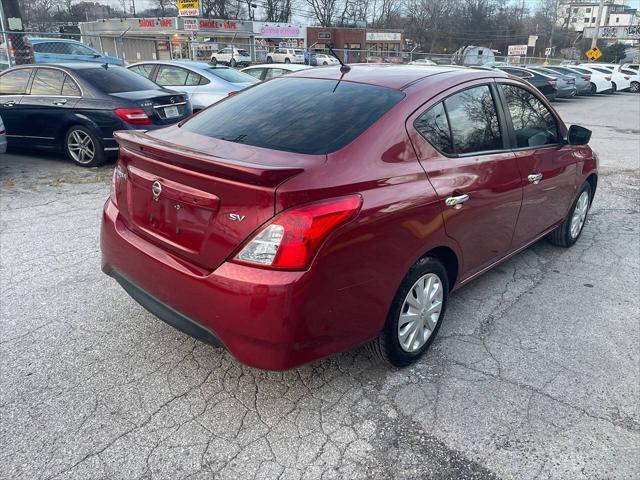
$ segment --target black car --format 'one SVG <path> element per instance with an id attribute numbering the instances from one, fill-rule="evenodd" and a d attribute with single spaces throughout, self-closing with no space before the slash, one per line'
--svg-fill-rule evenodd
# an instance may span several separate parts
<path id="1" fill-rule="evenodd" d="M 504 71 L 504 72 L 521 78 L 525 80 L 535 87 L 550 101 L 555 100 L 558 94 L 557 87 L 557 82 L 556 78 L 548 76 L 544 74 L 523 68 L 515 67 L 508 67 L 498 66 L 497 69 Z"/>
<path id="2" fill-rule="evenodd" d="M 87 63 L 32 65 L 17 66 L 0 73 L 0 115 L 3 119 L 7 133 L 9 146 L 24 146 L 63 149 L 70 158 L 79 165 L 87 167 L 98 166 L 105 162 L 109 153 L 119 150 L 112 133 L 117 130 L 134 129 L 151 130 L 178 122 L 191 114 L 191 106 L 186 95 L 162 88 L 144 77 L 118 66 Z"/>

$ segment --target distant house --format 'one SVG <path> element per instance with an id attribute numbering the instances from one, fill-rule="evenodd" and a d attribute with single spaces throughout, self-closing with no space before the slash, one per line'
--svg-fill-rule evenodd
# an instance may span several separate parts
<path id="1" fill-rule="evenodd" d="M 493 51 L 487 47 L 469 45 L 459 49 L 452 55 L 452 63 L 459 65 L 482 65 L 486 63 L 495 61 L 495 56 Z"/>

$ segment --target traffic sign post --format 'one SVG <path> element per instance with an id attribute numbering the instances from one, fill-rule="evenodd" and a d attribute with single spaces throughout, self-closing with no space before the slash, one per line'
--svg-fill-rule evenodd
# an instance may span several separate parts
<path id="1" fill-rule="evenodd" d="M 602 55 L 602 52 L 599 50 L 597 46 L 594 46 L 594 47 L 590 49 L 585 52 L 586 57 L 591 61 L 595 61 L 599 59 Z"/>

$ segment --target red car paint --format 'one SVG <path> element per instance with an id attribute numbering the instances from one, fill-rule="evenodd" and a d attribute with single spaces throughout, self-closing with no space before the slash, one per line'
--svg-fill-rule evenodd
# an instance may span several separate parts
<path id="1" fill-rule="evenodd" d="M 121 148 L 115 178 L 115 191 L 105 205 L 101 228 L 102 268 L 107 274 L 114 272 L 215 335 L 240 362 L 263 369 L 283 370 L 368 342 L 380 333 L 396 291 L 409 267 L 428 253 L 439 257 L 448 270 L 450 286 L 456 288 L 539 239 L 561 223 L 583 183 L 597 172 L 596 158 L 589 147 L 563 143 L 543 148 L 513 149 L 452 159 L 441 154 L 413 127 L 413 121 L 430 106 L 461 89 L 494 82 L 511 83 L 533 92 L 556 116 L 563 137 L 567 129 L 547 101 L 524 82 L 496 71 L 383 65 L 354 67 L 341 80 L 402 89 L 406 96 L 347 146 L 327 155 L 304 155 L 227 142 L 183 131 L 177 126 L 149 133 L 129 132 L 116 134 Z M 360 199 L 356 214 L 330 231 L 304 270 L 276 269 L 233 261 L 241 247 L 279 213 L 298 206 L 343 197 Z M 289 77 L 340 79 L 338 67 L 302 71 Z M 443 206 L 446 196 L 468 192 L 473 200 L 456 209 Z M 530 183 L 526 176 L 536 170 L 545 176 L 539 184 Z M 155 200 L 152 191 L 154 181 L 162 183 L 162 196 Z M 245 221 L 232 221 L 230 215 L 242 212 Z"/>

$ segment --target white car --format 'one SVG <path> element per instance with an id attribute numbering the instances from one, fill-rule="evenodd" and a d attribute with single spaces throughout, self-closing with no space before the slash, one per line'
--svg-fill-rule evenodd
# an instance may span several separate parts
<path id="1" fill-rule="evenodd" d="M 248 51 L 246 50 L 233 47 L 226 47 L 211 54 L 211 63 L 215 65 L 219 63 L 226 64 L 232 67 L 243 65 L 250 65 L 251 61 L 251 57 Z"/>
<path id="2" fill-rule="evenodd" d="M 594 69 L 603 73 L 611 75 L 612 89 L 613 92 L 620 91 L 624 91 L 629 89 L 631 85 L 630 77 L 627 75 L 620 72 L 620 65 L 604 64 L 599 64 L 581 64 L 580 67 L 588 67 Z"/>
<path id="3" fill-rule="evenodd" d="M 339 64 L 339 62 L 334 56 L 325 54 L 317 54 L 315 55 L 316 59 L 316 63 L 318 66 L 337 65 Z"/>
<path id="4" fill-rule="evenodd" d="M 278 48 L 272 52 L 268 53 L 266 59 L 267 63 L 293 63 L 304 64 L 304 54 L 303 50 L 299 49 L 289 48 Z"/>
<path id="5" fill-rule="evenodd" d="M 5 153 L 7 148 L 7 139 L 6 132 L 1 116 L 0 119 L 0 153 Z"/>
<path id="6" fill-rule="evenodd" d="M 593 68 L 580 66 L 565 66 L 563 67 L 580 74 L 589 75 L 592 89 L 592 94 L 601 93 L 611 93 L 613 89 L 611 80 L 612 76 L 611 74 L 606 74 L 600 71 L 594 70 Z"/>
<path id="7" fill-rule="evenodd" d="M 417 59 L 412 61 L 411 61 L 407 64 L 412 65 L 428 65 L 430 66 L 437 65 L 434 61 L 427 59 Z"/>
<path id="8" fill-rule="evenodd" d="M 254 65 L 241 69 L 241 72 L 250 75 L 260 81 L 267 81 L 281 76 L 291 72 L 312 68 L 310 66 L 297 64 L 287 64 L 264 64 Z"/>
<path id="9" fill-rule="evenodd" d="M 628 75 L 630 78 L 631 85 L 630 88 L 630 92 L 636 93 L 640 92 L 640 72 L 636 69 L 637 70 L 628 69 L 623 67 L 621 70 L 622 73 Z"/>

